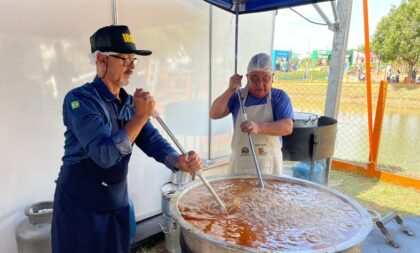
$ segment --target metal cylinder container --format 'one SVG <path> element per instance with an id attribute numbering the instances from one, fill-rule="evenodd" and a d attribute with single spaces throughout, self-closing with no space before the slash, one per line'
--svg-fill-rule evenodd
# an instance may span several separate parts
<path id="1" fill-rule="evenodd" d="M 162 231 L 165 235 L 165 247 L 168 252 L 172 253 L 176 253 L 181 252 L 181 249 L 179 241 L 180 235 L 180 228 L 173 216 L 170 209 L 169 205 L 172 198 L 176 197 L 179 192 L 178 190 L 178 186 L 172 183 L 168 183 L 161 186 L 162 200 L 162 214 L 165 220 L 164 224 L 160 224 Z"/>
<path id="2" fill-rule="evenodd" d="M 284 160 L 296 161 L 319 160 L 331 157 L 334 152 L 337 128 L 337 120 L 324 116 L 322 116 L 317 119 L 317 125 L 313 127 L 308 126 L 306 127 L 294 127 L 291 135 L 283 136 L 283 140 L 282 151 Z"/>
<path id="3" fill-rule="evenodd" d="M 18 226 L 15 231 L 17 245 L 19 253 L 47 253 L 52 252 L 51 245 L 51 226 L 53 211 L 53 201 L 46 201 L 44 202 L 40 202 L 29 205 L 24 210 L 26 217 Z"/>

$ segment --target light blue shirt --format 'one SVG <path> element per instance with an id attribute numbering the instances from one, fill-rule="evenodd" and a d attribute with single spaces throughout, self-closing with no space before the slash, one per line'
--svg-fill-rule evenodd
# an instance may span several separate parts
<path id="1" fill-rule="evenodd" d="M 280 89 L 272 88 L 271 93 L 273 117 L 274 121 L 277 121 L 282 119 L 289 118 L 293 119 L 294 115 L 292 105 L 290 98 L 286 92 Z M 236 120 L 238 113 L 240 109 L 240 105 L 236 91 L 230 98 L 228 102 L 228 107 L 232 115 L 234 127 L 235 127 Z M 247 99 L 245 102 L 246 107 L 257 105 L 266 104 L 268 96 L 261 98 L 257 98 L 253 97 L 249 92 Z M 243 91 L 243 89 L 240 90 Z"/>

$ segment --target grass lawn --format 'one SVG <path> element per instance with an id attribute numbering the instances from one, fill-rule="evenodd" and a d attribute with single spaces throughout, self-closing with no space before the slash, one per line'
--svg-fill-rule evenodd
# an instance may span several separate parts
<path id="1" fill-rule="evenodd" d="M 351 197 L 360 203 L 364 208 L 374 210 L 380 213 L 383 217 L 392 211 L 394 211 L 402 217 L 411 216 L 420 216 L 420 191 L 414 189 L 402 187 L 368 178 L 358 174 L 335 170 L 331 170 L 329 185 L 333 188 Z M 136 253 L 166 253 L 164 245 L 163 239 L 159 239 L 146 245 Z M 361 250 L 361 245 L 360 245 L 345 253 L 359 253 Z"/>
<path id="2" fill-rule="evenodd" d="M 330 186 L 343 193 L 353 198 L 361 204 L 367 209 L 372 209 L 384 216 L 393 210 L 402 217 L 415 215 L 420 217 L 420 191 L 411 188 L 407 188 L 371 179 L 361 175 L 336 170 L 332 170 L 330 176 Z"/>

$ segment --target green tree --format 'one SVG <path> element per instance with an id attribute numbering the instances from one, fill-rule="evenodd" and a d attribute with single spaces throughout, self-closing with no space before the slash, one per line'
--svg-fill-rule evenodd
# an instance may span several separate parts
<path id="1" fill-rule="evenodd" d="M 357 51 L 360 52 L 364 53 L 365 51 L 365 44 L 364 43 L 359 45 L 358 44 Z"/>
<path id="2" fill-rule="evenodd" d="M 375 53 L 380 55 L 382 60 L 389 61 L 401 60 L 409 65 L 409 70 L 412 70 L 418 61 L 420 53 L 420 0 L 410 0 L 406 1 L 403 1 L 399 7 L 393 7 L 387 16 L 383 17 L 376 27 L 372 42 L 372 51 Z"/>

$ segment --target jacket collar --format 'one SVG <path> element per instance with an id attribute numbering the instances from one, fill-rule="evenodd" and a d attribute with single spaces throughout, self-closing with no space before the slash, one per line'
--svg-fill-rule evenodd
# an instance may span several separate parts
<path id="1" fill-rule="evenodd" d="M 95 76 L 95 77 L 92 83 L 93 83 L 93 85 L 100 95 L 105 101 L 110 102 L 116 99 L 116 98 L 109 90 L 103 81 L 97 76 Z M 121 102 L 124 104 L 128 103 L 129 101 L 127 92 L 122 88 L 120 90 L 120 94 Z"/>

